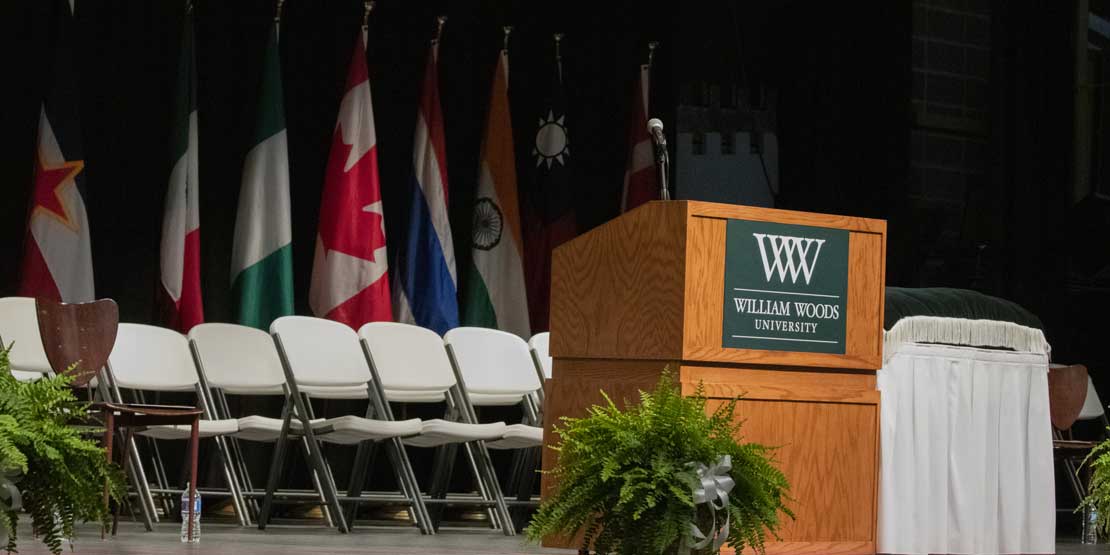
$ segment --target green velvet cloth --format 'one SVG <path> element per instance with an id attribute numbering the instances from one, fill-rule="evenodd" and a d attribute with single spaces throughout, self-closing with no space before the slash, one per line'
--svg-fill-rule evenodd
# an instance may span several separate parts
<path id="1" fill-rule="evenodd" d="M 926 316 L 992 320 L 1010 322 L 1032 328 L 1043 330 L 1043 325 L 1037 317 L 1016 303 L 970 290 L 950 288 L 914 288 L 886 287 L 885 299 L 884 329 L 889 330 L 902 318 L 913 316 Z"/>

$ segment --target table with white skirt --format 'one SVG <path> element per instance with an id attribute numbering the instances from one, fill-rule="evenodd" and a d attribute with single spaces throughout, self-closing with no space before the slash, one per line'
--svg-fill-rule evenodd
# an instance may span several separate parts
<path id="1" fill-rule="evenodd" d="M 1048 354 L 913 343 L 889 347 L 883 369 L 878 372 L 878 387 L 881 392 L 881 465 L 877 552 L 895 554 L 1030 554 L 1055 553 L 1055 505 L 1052 439 L 1047 384 Z"/>

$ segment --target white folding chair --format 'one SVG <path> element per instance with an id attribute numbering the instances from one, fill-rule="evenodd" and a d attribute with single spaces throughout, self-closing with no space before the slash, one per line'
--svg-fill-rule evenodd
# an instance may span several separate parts
<path id="1" fill-rule="evenodd" d="M 170 329 L 138 324 L 120 323 L 116 341 L 105 370 L 105 375 L 111 395 L 118 401 L 123 401 L 122 389 L 131 390 L 140 404 L 145 402 L 145 392 L 195 392 L 197 405 L 204 413 L 199 425 L 199 437 L 214 439 L 229 491 L 205 490 L 204 495 L 218 496 L 227 495 L 231 497 L 241 525 L 247 525 L 247 512 L 239 486 L 239 480 L 223 438 L 238 432 L 238 422 L 233 419 L 217 419 L 206 393 L 201 387 L 185 336 Z M 157 425 L 134 430 L 135 434 L 156 440 L 189 440 L 191 431 L 188 425 Z M 155 448 L 152 459 L 160 488 L 151 490 L 152 494 L 161 496 L 180 495 L 185 489 L 170 487 L 160 455 Z"/>
<path id="2" fill-rule="evenodd" d="M 0 339 L 6 348 L 9 344 L 12 348 L 9 354 L 12 375 L 19 381 L 33 381 L 52 374 L 41 340 L 37 320 L 35 299 L 28 297 L 0 297 Z"/>
<path id="3" fill-rule="evenodd" d="M 512 464 L 505 489 L 516 493 L 514 520 L 520 525 L 527 514 L 518 506 L 538 504 L 532 497 L 535 474 L 539 466 L 543 441 L 539 401 L 542 389 L 542 384 L 528 345 L 518 335 L 494 329 L 474 327 L 462 327 L 448 331 L 444 338 L 455 370 L 463 384 L 471 407 L 519 405 L 523 414 L 523 422 L 510 425 L 502 439 L 486 443 L 492 449 L 514 449 Z"/>
<path id="4" fill-rule="evenodd" d="M 533 336 L 528 343 L 536 370 L 541 381 L 543 383 L 552 377 L 552 372 L 553 360 L 550 354 L 549 344 L 550 342 L 550 332 L 541 332 Z M 541 415 L 542 411 L 544 398 L 544 391 L 542 387 L 537 393 L 540 403 Z"/>
<path id="5" fill-rule="evenodd" d="M 190 346 L 202 386 L 220 418 L 234 418 L 227 400 L 227 395 L 242 397 L 272 397 L 285 395 L 285 375 L 272 338 L 267 332 L 242 325 L 221 323 L 208 323 L 194 326 L 189 333 Z M 253 414 L 236 418 L 240 430 L 233 435 L 229 446 L 240 476 L 243 495 L 253 516 L 257 517 L 258 509 L 256 499 L 265 495 L 264 490 L 256 490 L 238 440 L 274 443 L 282 433 L 283 419 Z M 348 420 L 341 417 L 336 419 L 312 419 L 314 432 L 324 441 L 345 442 L 344 429 L 352 424 Z M 315 498 L 322 504 L 325 518 L 330 527 L 334 524 L 317 475 L 312 473 L 315 493 L 282 490 L 283 497 L 296 497 Z M 291 420 L 290 435 L 299 436 L 302 427 L 301 420 Z M 307 457 L 307 445 L 302 441 L 301 446 Z M 367 396 L 362 386 L 362 397 Z"/>
<path id="6" fill-rule="evenodd" d="M 550 339 L 550 332 L 543 332 L 535 335 L 528 342 L 537 371 L 541 380 L 547 379 L 551 379 L 553 361 L 551 356 L 549 347 Z"/>
<path id="7" fill-rule="evenodd" d="M 285 374 L 287 392 L 281 431 L 276 447 L 259 522 L 260 528 L 264 527 L 268 519 L 277 477 L 281 471 L 286 440 L 291 430 L 291 419 L 298 418 L 309 453 L 310 462 L 319 477 L 333 519 L 341 532 L 347 532 L 350 528 L 339 502 L 348 501 L 354 504 L 368 499 L 361 496 L 339 498 L 331 470 L 323 456 L 319 443 L 324 440 L 351 445 L 358 444 L 361 451 L 373 442 L 383 442 L 390 457 L 402 495 L 410 508 L 413 521 L 424 533 L 433 533 L 416 480 L 400 439 L 420 435 L 423 423 L 418 419 L 395 421 L 374 400 L 374 396 L 364 393 L 360 397 L 370 399 L 365 417 L 348 415 L 326 420 L 330 428 L 327 434 L 318 436 L 311 422 L 312 417 L 303 389 L 324 396 L 334 393 L 340 398 L 352 398 L 355 389 L 360 387 L 365 391 L 371 387 L 371 375 L 357 336 L 348 326 L 329 320 L 299 316 L 287 316 L 275 320 L 270 328 Z M 367 461 L 357 459 L 352 473 L 365 473 Z"/>
<path id="8" fill-rule="evenodd" d="M 447 490 L 457 446 L 462 445 L 472 470 L 481 500 L 474 500 L 473 504 L 488 507 L 492 525 L 499 527 L 505 535 L 515 535 L 515 530 L 486 448 L 486 442 L 504 440 L 508 427 L 502 422 L 479 424 L 466 400 L 465 391 L 454 373 L 441 337 L 433 331 L 421 327 L 398 323 L 374 322 L 362 326 L 359 331 L 377 388 L 370 391 L 378 396 L 387 414 L 392 415 L 388 402 L 425 403 L 447 403 L 446 418 L 424 421 L 420 435 L 405 439 L 405 445 L 416 447 L 438 447 L 434 464 L 435 473 L 428 489 L 430 498 L 425 502 L 441 507 L 448 502 Z M 437 510 L 433 523 L 438 526 L 438 515 L 442 512 Z M 451 503 L 459 503 L 461 499 L 452 499 Z"/>

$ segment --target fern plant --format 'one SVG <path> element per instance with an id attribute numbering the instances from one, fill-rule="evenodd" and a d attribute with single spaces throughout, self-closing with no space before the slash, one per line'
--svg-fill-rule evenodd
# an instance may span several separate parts
<path id="1" fill-rule="evenodd" d="M 48 377 L 32 382 L 20 382 L 10 375 L 9 349 L 0 340 L 0 471 L 19 473 L 17 485 L 22 495 L 22 507 L 29 514 L 33 529 L 54 555 L 62 553 L 62 540 L 74 536 L 74 523 L 94 521 L 107 525 L 110 515 L 103 503 L 103 489 L 107 480 L 111 496 L 119 500 L 123 495 L 121 469 L 106 460 L 105 450 L 95 441 L 82 435 L 98 430 L 74 427 L 75 420 L 87 414 L 88 405 L 76 399 L 67 376 Z M 16 510 L 9 509 L 0 514 L 0 526 L 8 535 L 7 551 L 16 551 L 16 525 L 20 516 Z"/>
<path id="2" fill-rule="evenodd" d="M 735 482 L 726 508 L 730 521 L 727 543 L 739 553 L 747 546 L 763 553 L 765 533 L 776 534 L 781 515 L 794 516 L 784 503 L 788 498 L 789 482 L 773 462 L 770 447 L 737 441 L 741 424 L 734 419 L 735 399 L 707 414 L 703 387 L 699 385 L 693 397 L 683 397 L 672 373 L 666 369 L 654 391 L 640 393 L 640 403 L 620 410 L 604 391 L 605 405 L 591 407 L 584 418 L 562 418 L 562 425 L 554 428 L 561 441 L 552 448 L 559 452 L 558 464 L 550 472 L 558 486 L 543 502 L 525 532 L 533 542 L 549 535 L 574 536 L 584 531 L 581 548 L 601 554 L 638 555 L 674 553 L 683 547 L 692 523 L 709 535 L 711 523 L 707 506 L 694 504 L 693 490 L 700 485 L 692 463 L 712 464 L 722 455 L 731 456 L 731 477 Z"/>
<path id="3" fill-rule="evenodd" d="M 1076 513 L 1091 507 L 1096 511 L 1098 516 L 1097 525 L 1098 535 L 1103 536 L 1110 534 L 1110 437 L 1095 447 L 1086 457 L 1080 467 L 1080 472 L 1085 467 L 1089 469 L 1089 480 L 1086 497 L 1082 500 L 1077 508 Z"/>

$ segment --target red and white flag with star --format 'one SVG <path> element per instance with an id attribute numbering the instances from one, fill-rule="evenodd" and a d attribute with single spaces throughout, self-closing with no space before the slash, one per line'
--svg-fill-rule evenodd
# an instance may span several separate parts
<path id="1" fill-rule="evenodd" d="M 349 68 L 345 94 L 342 99 L 325 177 L 309 298 L 310 307 L 315 315 L 344 323 L 356 329 L 366 322 L 392 320 L 392 313 L 387 261 L 386 238 L 377 162 L 376 138 L 366 57 L 366 32 L 362 31 Z"/>
<path id="2" fill-rule="evenodd" d="M 84 176 L 72 55 L 67 37 L 72 18 L 68 3 L 58 2 L 59 20 L 53 70 L 54 82 L 47 97 L 41 106 L 34 164 L 34 180 L 19 291 L 20 295 L 72 302 L 92 301 L 94 297 L 93 273 L 89 224 L 81 191 Z"/>

